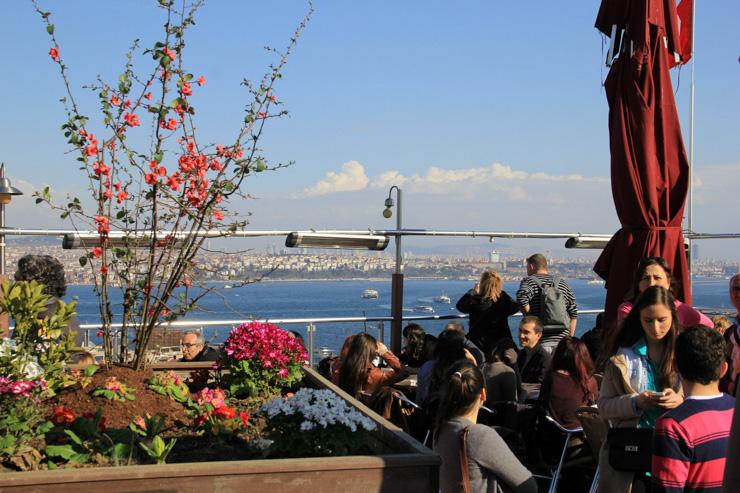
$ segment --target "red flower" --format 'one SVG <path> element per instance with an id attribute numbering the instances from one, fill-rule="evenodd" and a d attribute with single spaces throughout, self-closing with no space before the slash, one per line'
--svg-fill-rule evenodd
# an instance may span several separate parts
<path id="1" fill-rule="evenodd" d="M 170 118 L 167 122 L 163 121 L 160 123 L 161 128 L 170 129 L 168 130 L 173 130 L 177 129 L 178 123 L 174 118 Z"/>
<path id="2" fill-rule="evenodd" d="M 144 95 L 144 97 L 145 99 L 150 100 L 152 99 L 152 94 L 153 93 L 149 92 Z"/>
<path id="3" fill-rule="evenodd" d="M 106 234 L 110 232 L 109 218 L 104 216 L 97 216 L 93 219 L 98 226 L 98 233 L 102 235 Z"/>
<path id="4" fill-rule="evenodd" d="M 215 209 L 213 211 L 213 218 L 218 221 L 222 221 L 224 218 L 223 214 L 219 210 Z"/>
<path id="5" fill-rule="evenodd" d="M 158 169 L 156 171 L 158 175 L 163 177 L 167 175 L 167 171 L 165 167 L 161 166 L 163 167 L 156 168 Z"/>
<path id="6" fill-rule="evenodd" d="M 121 183 L 120 181 L 116 181 L 118 182 L 114 183 L 114 188 L 115 186 L 116 191 L 120 191 L 121 189 Z"/>
<path id="7" fill-rule="evenodd" d="M 113 95 L 110 100 L 110 104 L 114 106 L 119 106 L 120 104 L 120 99 L 115 95 Z"/>
<path id="8" fill-rule="evenodd" d="M 72 411 L 67 409 L 63 406 L 59 406 L 53 410 L 53 415 L 50 420 L 56 425 L 71 425 L 74 421 L 75 417 Z"/>
<path id="9" fill-rule="evenodd" d="M 250 416 L 249 414 L 243 411 L 239 413 L 239 416 L 241 420 L 242 427 L 245 428 L 247 427 Z"/>
<path id="10" fill-rule="evenodd" d="M 177 191 L 179 189 L 183 182 L 179 171 L 177 172 L 176 172 L 168 178 L 167 183 L 167 184 L 173 191 Z"/>
<path id="11" fill-rule="evenodd" d="M 269 98 L 272 102 L 276 102 L 277 101 L 276 96 L 272 95 L 270 95 Z"/>
<path id="12" fill-rule="evenodd" d="M 121 203 L 129 197 L 128 193 L 125 191 L 120 191 L 117 196 L 117 203 L 119 204 Z"/>
<path id="13" fill-rule="evenodd" d="M 59 60 L 59 53 L 57 49 L 53 47 L 51 49 L 50 47 L 49 54 L 50 56 L 54 62 L 58 62 Z"/>
<path id="14" fill-rule="evenodd" d="M 126 112 L 123 117 L 126 123 L 127 124 L 132 127 L 138 126 L 140 124 L 140 120 L 138 116 L 129 112 Z"/>
<path id="15" fill-rule="evenodd" d="M 197 80 L 197 84 L 200 86 L 203 86 L 205 83 L 205 77 L 201 75 Z"/>
<path id="16" fill-rule="evenodd" d="M 145 180 L 147 184 L 152 185 L 153 185 L 157 183 L 157 175 L 153 173 L 147 173 L 145 176 Z"/>
<path id="17" fill-rule="evenodd" d="M 267 113 L 263 111 L 258 113 L 260 118 L 265 118 L 267 117 Z"/>
<path id="18" fill-rule="evenodd" d="M 209 417 L 210 415 L 210 413 L 204 413 L 203 415 L 199 416 L 194 420 L 194 424 L 196 425 L 200 425 L 204 423 Z"/>
<path id="19" fill-rule="evenodd" d="M 188 82 L 184 83 L 181 89 L 182 94 L 186 96 L 192 96 L 192 88 L 191 83 Z"/>
<path id="20" fill-rule="evenodd" d="M 151 160 L 149 164 L 149 168 L 153 171 L 156 170 L 157 166 L 158 166 L 158 162 L 155 160 Z"/>
<path id="21" fill-rule="evenodd" d="M 103 251 L 101 247 L 94 247 L 92 250 L 92 255 L 96 258 L 98 258 L 102 256 Z"/>
<path id="22" fill-rule="evenodd" d="M 231 419 L 235 417 L 236 413 L 234 408 L 226 406 L 221 406 L 214 411 L 214 415 L 220 418 L 227 419 Z"/>
<path id="23" fill-rule="evenodd" d="M 107 275 L 108 271 L 108 267 L 106 266 L 101 266 L 100 269 L 101 274 L 106 275 Z"/>
<path id="24" fill-rule="evenodd" d="M 163 53 L 167 56 L 173 61 L 175 60 L 176 56 L 174 52 L 169 48 L 165 48 L 163 51 Z"/>
<path id="25" fill-rule="evenodd" d="M 110 200 L 111 199 L 113 194 L 111 189 L 109 188 L 104 191 L 104 197 L 108 200 Z"/>
<path id="26" fill-rule="evenodd" d="M 85 151 L 87 156 L 94 156 L 96 155 L 98 151 L 97 146 L 96 144 L 91 144 L 85 147 Z"/>

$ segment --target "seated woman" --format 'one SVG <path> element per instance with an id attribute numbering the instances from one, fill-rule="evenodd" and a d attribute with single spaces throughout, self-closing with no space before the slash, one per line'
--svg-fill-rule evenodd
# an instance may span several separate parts
<path id="1" fill-rule="evenodd" d="M 660 286 L 670 291 L 674 296 L 672 272 L 663 258 L 659 257 L 646 257 L 639 262 L 634 274 L 633 285 L 629 299 L 618 307 L 618 324 L 622 323 L 630 312 L 638 296 L 647 288 L 655 285 Z M 692 307 L 675 299 L 676 314 L 679 323 L 684 326 L 704 325 L 713 329 L 714 325 L 711 319 Z"/>
<path id="2" fill-rule="evenodd" d="M 335 381 L 342 389 L 354 397 L 359 398 L 362 393 L 372 394 L 382 386 L 389 386 L 406 378 L 409 374 L 408 370 L 402 366 L 398 359 L 384 344 L 368 334 L 362 333 L 350 337 L 345 341 L 340 358 L 341 363 L 334 375 Z M 380 356 L 389 366 L 390 370 L 382 370 L 371 363 L 376 356 Z"/>
<path id="3" fill-rule="evenodd" d="M 461 360 L 467 359 L 475 365 L 475 359 L 464 347 L 465 336 L 457 330 L 444 330 L 439 337 L 435 349 L 434 358 L 423 365 L 418 371 L 416 397 L 418 403 L 423 406 L 436 399 L 445 374 L 448 367 Z"/>
<path id="4" fill-rule="evenodd" d="M 466 491 L 477 492 L 510 491 L 524 493 L 534 493 L 538 491 L 536 482 L 530 471 L 525 468 L 494 429 L 477 423 L 477 415 L 486 399 L 486 394 L 483 375 L 475 365 L 467 361 L 462 361 L 453 365 L 446 373 L 441 391 L 439 407 L 434 430 L 434 452 L 440 456 L 442 461 L 440 468 L 440 492 L 447 493 Z"/>
<path id="5" fill-rule="evenodd" d="M 403 337 L 407 344 L 403 347 L 399 358 L 402 364 L 412 368 L 419 368 L 426 362 L 425 355 L 425 350 L 426 334 L 423 328 L 419 325 L 414 323 L 409 323 L 403 330 Z"/>
<path id="6" fill-rule="evenodd" d="M 516 367 L 517 353 L 515 343 L 510 339 L 502 339 L 498 343 L 486 356 L 487 361 L 483 368 L 483 373 L 485 378 L 487 395 L 486 406 L 492 409 L 497 402 L 517 401 L 519 394 L 521 382 Z"/>
<path id="7" fill-rule="evenodd" d="M 599 396 L 598 384 L 593 376 L 594 366 L 585 343 L 576 338 L 565 337 L 558 344 L 553 353 L 550 370 L 546 373 L 539 397 L 540 403 L 556 421 L 566 428 L 579 428 L 581 425 L 575 414 L 577 408 L 594 404 Z"/>

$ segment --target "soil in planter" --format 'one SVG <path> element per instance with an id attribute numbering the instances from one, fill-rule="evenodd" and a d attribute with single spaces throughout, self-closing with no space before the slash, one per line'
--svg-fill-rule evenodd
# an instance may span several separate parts
<path id="1" fill-rule="evenodd" d="M 165 417 L 164 430 L 171 430 L 191 425 L 192 420 L 183 406 L 166 396 L 155 393 L 147 388 L 147 382 L 154 374 L 149 370 L 136 371 L 126 367 L 114 367 L 110 369 L 101 368 L 93 375 L 90 383 L 84 389 L 77 386 L 64 390 L 48 402 L 50 410 L 61 405 L 70 410 L 76 415 L 82 415 L 86 413 L 94 414 L 101 408 L 107 428 L 126 428 L 133 419 L 148 413 L 153 416 L 160 415 Z M 90 395 L 95 388 L 104 386 L 106 381 L 109 377 L 114 377 L 129 388 L 135 389 L 135 400 L 131 401 L 126 400 L 118 401 L 109 400 L 104 397 L 94 397 Z"/>

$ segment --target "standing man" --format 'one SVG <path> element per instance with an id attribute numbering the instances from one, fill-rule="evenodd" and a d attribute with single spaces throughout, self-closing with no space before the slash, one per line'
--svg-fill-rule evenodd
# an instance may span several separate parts
<path id="1" fill-rule="evenodd" d="M 537 253 L 526 259 L 527 277 L 522 280 L 517 295 L 517 301 L 523 314 L 537 316 L 542 323 L 543 333 L 540 343 L 548 352 L 552 352 L 562 338 L 569 335 L 573 337 L 575 333 L 577 318 L 577 308 L 574 294 L 566 281 L 560 277 L 550 275 L 548 270 L 547 261 L 544 255 Z"/>

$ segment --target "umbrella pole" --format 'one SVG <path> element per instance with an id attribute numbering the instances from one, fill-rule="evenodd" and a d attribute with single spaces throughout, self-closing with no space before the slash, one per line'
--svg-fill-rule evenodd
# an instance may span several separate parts
<path id="1" fill-rule="evenodd" d="M 690 234 L 694 234 L 693 225 L 693 185 L 694 163 L 694 121 L 695 87 L 695 79 L 696 51 L 694 43 L 696 42 L 695 32 L 696 14 L 696 1 L 692 2 L 691 41 L 691 70 L 690 93 L 689 137 L 689 198 L 688 196 L 689 207 L 687 221 L 688 230 Z M 693 241 L 689 236 L 689 255 L 688 260 L 690 295 L 693 295 Z"/>

